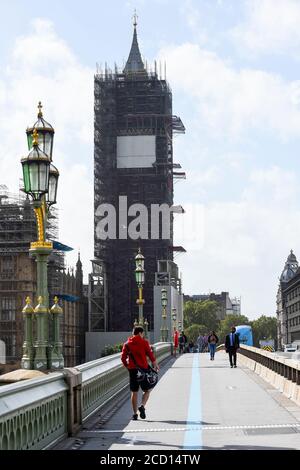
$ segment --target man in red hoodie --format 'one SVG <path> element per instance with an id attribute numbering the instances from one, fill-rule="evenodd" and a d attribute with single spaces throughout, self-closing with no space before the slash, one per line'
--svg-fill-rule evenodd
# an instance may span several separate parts
<path id="1" fill-rule="evenodd" d="M 159 368 L 148 341 L 144 339 L 144 331 L 142 327 L 136 326 L 133 331 L 133 334 L 123 346 L 121 357 L 122 363 L 128 370 L 130 379 L 131 401 L 134 414 L 132 418 L 134 420 L 138 420 L 138 411 L 139 409 L 141 419 L 146 419 L 145 406 L 150 396 L 150 390 L 143 390 L 142 384 L 141 387 L 143 391 L 142 402 L 140 407 L 137 406 L 139 385 L 141 384 L 137 380 L 137 375 L 138 371 L 137 366 L 143 369 L 147 369 L 148 365 L 147 356 L 151 361 L 154 368 L 157 372 Z"/>

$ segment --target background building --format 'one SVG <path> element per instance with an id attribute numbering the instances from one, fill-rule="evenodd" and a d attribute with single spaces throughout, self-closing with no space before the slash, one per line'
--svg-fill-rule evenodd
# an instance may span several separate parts
<path id="1" fill-rule="evenodd" d="M 300 342 L 300 270 L 297 259 L 292 250 L 291 251 L 286 262 L 282 273 L 280 277 L 280 282 L 277 294 L 277 307 L 278 343 L 279 347 L 283 349 L 283 345 L 293 342 Z"/>
<path id="2" fill-rule="evenodd" d="M 190 300 L 193 301 L 203 301 L 208 300 L 217 302 L 218 306 L 218 317 L 220 320 L 224 319 L 226 315 L 230 314 L 234 314 L 241 315 L 241 297 L 236 297 L 231 299 L 228 292 L 222 292 L 219 294 L 214 294 L 216 293 L 193 295 L 192 296 L 186 295 L 184 297 L 184 301 L 186 302 Z"/>
<path id="3" fill-rule="evenodd" d="M 149 220 L 148 239 L 131 240 L 127 235 L 128 224 L 132 219 L 119 209 L 119 196 L 126 196 L 128 208 L 134 204 L 142 204 L 146 206 L 150 215 L 151 204 L 173 204 L 173 178 L 185 178 L 184 172 L 176 171 L 181 165 L 173 163 L 173 133 L 184 133 L 184 127 L 180 119 L 172 114 L 172 94 L 165 77 L 158 73 L 156 63 L 153 71 L 149 70 L 142 60 L 138 44 L 135 22 L 132 45 L 126 65 L 121 72 L 116 67 L 113 72 L 106 67 L 104 71 L 98 69 L 94 81 L 95 105 L 94 135 L 95 143 L 94 166 L 95 251 L 95 258 L 89 284 L 89 331 L 125 332 L 131 330 L 138 311 L 136 303 L 137 289 L 134 275 L 136 254 L 140 247 L 145 259 L 146 278 L 144 289 L 144 317 L 148 321 L 150 331 L 154 326 L 154 313 L 153 291 L 158 260 L 173 260 L 173 253 L 177 248 L 173 246 L 173 216 L 170 222 L 170 236 L 166 239 L 162 238 L 162 225 L 160 221 L 160 233 L 158 239 L 151 239 L 151 224 Z M 102 216 L 96 215 L 100 204 L 111 204 L 116 208 L 117 222 L 116 227 L 117 239 L 108 238 L 104 240 L 98 239 L 97 228 Z M 119 230 L 123 233 L 120 237 Z"/>
<path id="4" fill-rule="evenodd" d="M 34 213 L 29 200 L 21 193 L 17 195 L 10 194 L 3 184 L 0 188 L 0 339 L 5 343 L 6 365 L 0 365 L 0 370 L 11 370 L 19 367 L 22 355 L 23 333 L 23 319 L 22 310 L 28 295 L 36 305 L 36 261 L 29 256 L 30 243 L 36 239 L 36 225 Z M 54 250 L 49 259 L 48 272 L 49 299 L 53 299 L 56 295 L 60 298 L 64 313 L 62 317 L 62 337 L 64 348 L 65 366 L 73 366 L 84 361 L 85 353 L 84 336 L 86 329 L 82 329 L 87 318 L 87 300 L 83 296 L 82 273 L 82 266 L 80 260 L 78 260 L 75 273 L 65 270 L 64 250 L 68 248 L 57 242 L 58 228 L 58 222 L 57 211 L 52 210 L 47 229 L 48 238 L 54 242 Z"/>

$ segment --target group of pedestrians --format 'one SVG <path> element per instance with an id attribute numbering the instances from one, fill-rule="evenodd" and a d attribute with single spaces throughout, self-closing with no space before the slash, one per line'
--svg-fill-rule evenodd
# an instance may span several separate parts
<path id="1" fill-rule="evenodd" d="M 133 329 L 133 334 L 123 346 L 121 357 L 123 365 L 128 369 L 129 375 L 129 383 L 131 394 L 131 401 L 133 412 L 132 420 L 137 420 L 139 411 L 140 419 L 146 419 L 146 413 L 145 407 L 149 397 L 150 393 L 156 382 L 152 382 L 146 379 L 147 373 L 151 372 L 151 368 L 148 363 L 148 357 L 150 360 L 154 371 L 158 372 L 159 368 L 155 357 L 149 343 L 144 337 L 144 331 L 142 327 L 138 326 Z M 237 351 L 239 347 L 239 337 L 234 326 L 233 326 L 230 333 L 226 335 L 225 344 L 225 349 L 229 356 L 229 360 L 231 368 L 237 368 Z M 217 345 L 219 339 L 214 330 L 207 335 L 203 336 L 199 335 L 197 342 L 199 352 L 205 352 L 209 348 L 210 360 L 214 360 Z M 179 349 L 179 353 L 188 352 L 194 352 L 194 344 L 188 340 L 184 332 L 181 332 L 178 341 Z M 138 391 L 141 386 L 143 394 L 140 406 L 138 406 Z"/>

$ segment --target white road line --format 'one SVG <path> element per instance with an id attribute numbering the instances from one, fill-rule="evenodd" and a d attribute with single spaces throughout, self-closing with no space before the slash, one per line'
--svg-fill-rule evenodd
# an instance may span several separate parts
<path id="1" fill-rule="evenodd" d="M 218 431 L 222 430 L 255 429 L 263 429 L 286 428 L 293 427 L 300 428 L 300 423 L 290 423 L 288 424 L 277 424 L 255 425 L 243 425 L 221 426 L 188 426 L 184 427 L 164 428 L 144 428 L 140 429 L 106 430 L 98 430 L 82 431 L 82 433 L 107 434 L 111 433 L 112 434 L 123 433 L 121 434 L 136 433 L 142 433 L 165 432 L 176 432 L 195 431 L 204 430 L 202 431 L 211 430 Z"/>

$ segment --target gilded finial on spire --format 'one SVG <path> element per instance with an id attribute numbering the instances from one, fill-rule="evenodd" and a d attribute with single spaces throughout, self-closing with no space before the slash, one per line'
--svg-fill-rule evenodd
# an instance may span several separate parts
<path id="1" fill-rule="evenodd" d="M 55 305 L 57 305 L 59 301 L 58 297 L 56 296 L 55 295 L 54 300 Z"/>
<path id="2" fill-rule="evenodd" d="M 29 296 L 27 296 L 25 301 L 26 303 L 26 305 L 30 305 L 31 304 L 31 300 Z"/>
<path id="3" fill-rule="evenodd" d="M 39 101 L 38 106 L 38 111 L 39 109 L 38 116 L 39 118 L 43 116 L 42 109 L 43 107 L 41 101 Z"/>
<path id="4" fill-rule="evenodd" d="M 33 131 L 33 143 L 32 141 L 33 146 L 38 146 L 38 133 L 36 127 Z"/>
<path id="5" fill-rule="evenodd" d="M 137 22 L 138 16 L 136 12 L 136 8 L 134 11 L 133 20 L 133 26 L 135 27 L 137 26 Z"/>
<path id="6" fill-rule="evenodd" d="M 38 303 L 41 304 L 42 304 L 43 300 L 43 298 L 44 297 L 40 296 L 38 298 Z"/>

